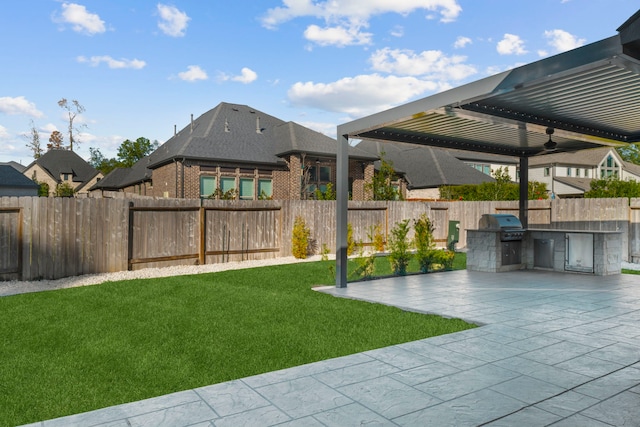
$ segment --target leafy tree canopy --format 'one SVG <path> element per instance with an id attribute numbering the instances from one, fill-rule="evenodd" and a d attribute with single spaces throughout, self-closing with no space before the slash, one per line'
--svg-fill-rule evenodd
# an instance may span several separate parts
<path id="1" fill-rule="evenodd" d="M 393 185 L 393 181 L 397 180 L 397 175 L 393 167 L 393 163 L 385 159 L 385 152 L 380 152 L 380 159 L 381 165 L 379 170 L 375 172 L 372 181 L 365 185 L 365 189 L 371 193 L 374 200 L 402 200 L 402 195 L 398 187 Z"/>
<path id="2" fill-rule="evenodd" d="M 116 168 L 126 168 L 131 167 L 140 160 L 154 151 L 160 144 L 156 141 L 151 142 L 148 138 L 141 137 L 133 141 L 127 139 L 120 145 L 117 151 L 117 158 L 106 158 L 101 152 L 99 148 L 90 148 L 90 156 L 89 163 L 95 168 L 105 175 Z"/>
<path id="3" fill-rule="evenodd" d="M 616 148 L 616 150 L 620 155 L 624 161 L 640 165 L 640 147 L 637 142 L 633 144 L 630 144 L 623 147 Z"/>
<path id="4" fill-rule="evenodd" d="M 491 201 L 499 200 L 503 201 L 512 200 L 519 200 L 519 184 L 511 182 L 508 172 L 506 168 L 498 168 L 494 173 L 495 182 L 489 182 L 473 185 L 445 186 L 440 187 L 440 192 L 441 198 L 451 200 L 480 201 Z M 546 184 L 531 180 L 528 184 L 528 198 L 532 200 L 548 198 Z"/>
<path id="5" fill-rule="evenodd" d="M 593 180 L 591 183 L 591 189 L 584 194 L 584 198 L 617 198 L 621 197 L 634 198 L 640 197 L 640 184 L 634 180 L 624 181 L 615 176 L 603 179 Z"/>

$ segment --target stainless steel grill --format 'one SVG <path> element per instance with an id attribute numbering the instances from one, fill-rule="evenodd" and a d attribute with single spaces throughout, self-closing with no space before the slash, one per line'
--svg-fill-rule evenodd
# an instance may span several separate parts
<path id="1" fill-rule="evenodd" d="M 478 229 L 483 230 L 500 231 L 500 240 L 504 242 L 513 241 L 522 241 L 525 232 L 520 221 L 516 216 L 509 214 L 483 214 L 479 220 Z"/>

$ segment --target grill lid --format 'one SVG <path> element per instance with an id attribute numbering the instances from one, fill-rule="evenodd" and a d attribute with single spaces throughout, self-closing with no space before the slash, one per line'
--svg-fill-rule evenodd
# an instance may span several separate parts
<path id="1" fill-rule="evenodd" d="M 522 224 L 519 219 L 515 216 L 511 214 L 483 214 L 479 221 L 478 228 L 482 230 L 503 230 L 516 229 L 520 230 L 523 229 Z"/>

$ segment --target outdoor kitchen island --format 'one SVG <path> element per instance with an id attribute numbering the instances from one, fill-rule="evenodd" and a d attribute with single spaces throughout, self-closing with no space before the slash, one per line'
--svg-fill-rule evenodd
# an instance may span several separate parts
<path id="1" fill-rule="evenodd" d="M 523 269 L 541 269 L 562 272 L 584 273 L 600 276 L 621 274 L 622 250 L 622 232 L 614 231 L 594 231 L 551 229 L 521 229 L 517 218 L 510 215 L 483 215 L 480 221 L 478 230 L 467 230 L 467 271 L 502 272 Z"/>

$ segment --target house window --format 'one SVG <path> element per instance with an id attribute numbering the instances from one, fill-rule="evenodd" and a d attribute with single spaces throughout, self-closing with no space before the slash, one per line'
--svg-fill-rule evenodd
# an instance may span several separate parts
<path id="1" fill-rule="evenodd" d="M 68 181 L 70 178 L 70 174 L 68 173 L 64 173 L 63 176 L 63 181 Z"/>
<path id="2" fill-rule="evenodd" d="M 615 160 L 612 155 L 609 155 L 605 161 L 600 165 L 600 174 L 601 178 L 607 178 L 617 176 L 619 176 L 619 169 L 620 167 Z"/>
<path id="3" fill-rule="evenodd" d="M 327 166 L 321 166 L 319 170 L 320 174 L 319 179 L 320 182 L 329 182 L 331 179 L 331 168 Z"/>
<path id="4" fill-rule="evenodd" d="M 567 169 L 567 175 L 569 178 L 572 174 L 572 169 L 573 168 L 569 167 Z"/>
<path id="5" fill-rule="evenodd" d="M 240 199 L 245 200 L 254 200 L 254 178 L 240 178 L 240 186 L 239 195 Z"/>
<path id="6" fill-rule="evenodd" d="M 585 169 L 584 172 L 584 177 L 588 177 L 587 178 L 590 176 L 590 172 L 589 169 Z"/>
<path id="7" fill-rule="evenodd" d="M 273 189 L 272 180 L 270 179 L 259 179 L 258 184 L 258 194 L 260 198 L 272 198 L 273 194 Z"/>
<path id="8" fill-rule="evenodd" d="M 470 166 L 479 171 L 483 173 L 491 176 L 491 167 L 489 164 L 475 163 L 466 163 Z"/>
<path id="9" fill-rule="evenodd" d="M 224 194 L 236 188 L 236 181 L 234 177 L 221 177 L 220 182 L 220 189 L 222 192 Z"/>
<path id="10" fill-rule="evenodd" d="M 215 192 L 216 188 L 216 177 L 210 176 L 200 176 L 200 197 L 205 198 L 210 197 Z"/>
<path id="11" fill-rule="evenodd" d="M 580 169 L 578 168 L 576 168 L 576 177 L 580 177 Z"/>
<path id="12" fill-rule="evenodd" d="M 549 167 L 545 167 L 544 170 L 544 176 L 546 177 L 550 176 L 550 169 Z"/>

